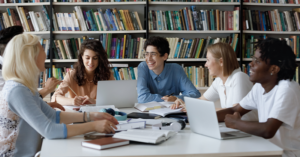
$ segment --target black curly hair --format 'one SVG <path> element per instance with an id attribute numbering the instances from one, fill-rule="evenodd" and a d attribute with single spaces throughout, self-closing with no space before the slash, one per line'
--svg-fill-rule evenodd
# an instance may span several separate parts
<path id="1" fill-rule="evenodd" d="M 2 56 L 4 52 L 4 50 L 9 41 L 15 36 L 23 33 L 24 31 L 22 26 L 11 26 L 13 27 L 9 27 L 0 31 L 0 44 L 1 46 L 0 51 L 0 55 Z"/>
<path id="2" fill-rule="evenodd" d="M 295 71 L 297 66 L 296 61 L 296 57 L 290 46 L 288 45 L 287 44 L 285 40 L 281 40 L 269 37 L 268 39 L 258 41 L 255 46 L 256 50 L 257 48 L 261 54 L 260 58 L 265 62 L 270 65 L 277 65 L 280 69 L 280 70 L 277 77 L 277 81 L 289 79 L 290 80 L 292 80 L 295 74 Z"/>

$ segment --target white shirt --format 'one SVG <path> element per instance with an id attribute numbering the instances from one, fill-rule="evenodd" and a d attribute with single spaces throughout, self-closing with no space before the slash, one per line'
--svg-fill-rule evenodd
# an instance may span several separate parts
<path id="1" fill-rule="evenodd" d="M 251 89 L 253 85 L 253 83 L 249 80 L 249 76 L 243 72 L 241 72 L 240 68 L 236 69 L 235 69 L 227 79 L 224 85 L 223 81 L 218 77 L 214 80 L 212 84 L 204 94 L 203 96 L 208 100 L 211 101 L 215 101 L 220 99 L 221 107 L 224 108 L 228 108 L 233 107 L 233 105 L 240 102 L 248 93 Z M 243 116 L 242 120 L 257 121 L 258 121 L 258 118 L 257 111 L 251 111 Z"/>
<path id="2" fill-rule="evenodd" d="M 284 156 L 296 156 L 300 157 L 300 96 L 299 98 L 300 89 L 299 84 L 294 81 L 285 80 L 281 80 L 272 90 L 264 94 L 265 91 L 261 84 L 257 83 L 254 86 L 247 96 L 240 102 L 241 107 L 249 110 L 256 109 L 258 110 L 259 122 L 262 123 L 266 122 L 269 118 L 273 118 L 283 122 L 273 138 L 270 139 L 271 142 L 284 149 Z"/>
<path id="3" fill-rule="evenodd" d="M 5 80 L 3 78 L 2 74 L 2 70 L 0 70 L 0 92 L 1 92 L 5 84 Z"/>

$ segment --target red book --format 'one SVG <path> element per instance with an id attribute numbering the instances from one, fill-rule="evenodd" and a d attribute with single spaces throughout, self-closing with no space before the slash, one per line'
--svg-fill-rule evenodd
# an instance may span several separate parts
<path id="1" fill-rule="evenodd" d="M 189 26 L 189 30 L 192 30 L 190 20 L 190 15 L 187 7 L 185 7 L 187 16 L 188 26 Z"/>
<path id="2" fill-rule="evenodd" d="M 108 137 L 104 137 L 106 138 L 102 138 L 94 140 L 88 141 L 84 141 L 82 142 L 82 146 L 84 147 L 100 150 L 112 148 L 122 146 L 127 145 L 129 144 L 129 140 L 125 140 L 116 138 Z"/>
<path id="3" fill-rule="evenodd" d="M 269 18 L 271 27 L 271 31 L 274 31 L 273 24 L 273 20 L 271 15 L 271 11 L 268 11 Z"/>
<path id="4" fill-rule="evenodd" d="M 227 23 L 227 27 L 228 29 L 226 30 L 233 30 L 233 11 L 227 11 L 228 19 Z"/>

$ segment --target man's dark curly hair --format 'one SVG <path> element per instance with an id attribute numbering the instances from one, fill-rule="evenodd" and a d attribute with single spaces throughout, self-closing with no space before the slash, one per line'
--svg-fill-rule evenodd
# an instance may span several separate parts
<path id="1" fill-rule="evenodd" d="M 21 26 L 11 26 L 13 27 L 9 27 L 0 31 L 0 46 L 1 44 L 0 55 L 2 56 L 4 52 L 4 50 L 9 41 L 15 36 L 23 33 L 23 27 Z"/>
<path id="2" fill-rule="evenodd" d="M 167 38 L 157 36 L 153 36 L 146 40 L 146 41 L 144 45 L 144 50 L 146 51 L 147 46 L 152 46 L 156 47 L 157 50 L 160 54 L 160 56 L 164 56 L 166 52 L 169 56 L 170 51 L 169 44 L 167 40 L 165 39 Z"/>
<path id="3" fill-rule="evenodd" d="M 292 80 L 295 74 L 296 66 L 297 66 L 296 61 L 296 57 L 290 46 L 288 46 L 285 40 L 281 40 L 273 38 L 266 38 L 268 39 L 258 41 L 255 46 L 256 50 L 257 48 L 261 54 L 260 58 L 268 64 L 271 65 L 277 65 L 280 69 L 277 80 L 279 81 L 281 80 L 285 80 L 287 79 Z"/>
<path id="4" fill-rule="evenodd" d="M 74 76 L 75 81 L 77 82 L 79 86 L 85 85 L 87 81 L 85 78 L 86 77 L 86 73 L 85 68 L 82 57 L 84 55 L 84 51 L 87 49 L 91 50 L 95 52 L 98 58 L 98 65 L 96 69 L 95 70 L 95 74 L 93 79 L 93 83 L 96 85 L 98 81 L 103 80 L 109 80 L 111 74 L 110 70 L 109 65 L 110 64 L 107 57 L 107 54 L 104 49 L 100 41 L 94 40 L 85 40 L 81 45 L 80 49 L 79 50 L 78 60 L 74 68 L 76 70 L 76 74 Z"/>

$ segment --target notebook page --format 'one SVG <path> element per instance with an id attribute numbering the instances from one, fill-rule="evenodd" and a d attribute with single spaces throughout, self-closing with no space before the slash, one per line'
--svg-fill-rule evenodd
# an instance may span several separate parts
<path id="1" fill-rule="evenodd" d="M 150 110 L 149 113 L 152 113 L 160 115 L 164 117 L 169 114 L 174 113 L 182 113 L 181 108 L 179 109 L 173 109 L 175 110 L 168 108 L 162 108 L 160 109 Z"/>
<path id="2" fill-rule="evenodd" d="M 133 141 L 149 143 L 155 143 L 160 142 L 160 141 L 165 139 L 164 134 L 160 133 L 143 132 L 145 131 L 143 130 L 137 130 L 133 131 L 125 131 L 118 133 L 117 133 L 112 137 L 116 138 L 125 139 Z"/>
<path id="3" fill-rule="evenodd" d="M 166 138 L 167 139 L 177 134 L 178 133 L 174 131 L 162 130 L 141 130 L 131 129 L 127 131 L 142 131 L 146 133 L 146 131 L 148 135 L 149 132 L 156 133 L 164 134 L 164 135 Z"/>

